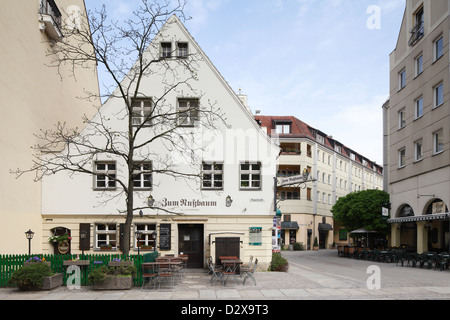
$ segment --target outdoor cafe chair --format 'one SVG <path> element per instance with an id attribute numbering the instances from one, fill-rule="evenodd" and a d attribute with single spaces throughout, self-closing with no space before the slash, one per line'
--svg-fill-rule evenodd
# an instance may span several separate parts
<path id="1" fill-rule="evenodd" d="M 209 272 L 211 273 L 211 277 L 210 282 L 212 284 L 216 282 L 217 281 L 222 281 L 223 276 L 222 272 L 222 268 L 214 265 L 212 261 L 212 259 L 208 259 L 207 262 L 207 264 L 209 268 Z"/>
<path id="2" fill-rule="evenodd" d="M 404 266 L 404 263 L 407 259 L 407 253 L 403 251 L 398 251 L 394 254 L 396 254 L 395 261 L 396 259 L 396 264 L 397 266 L 400 262 L 402 267 Z"/>
<path id="3" fill-rule="evenodd" d="M 252 267 L 253 257 L 254 256 L 250 256 L 249 263 L 247 264 L 242 265 L 240 268 L 241 272 L 250 271 L 251 267 Z"/>
<path id="4" fill-rule="evenodd" d="M 255 262 L 252 267 L 251 270 L 247 271 L 244 272 L 244 278 L 243 283 L 245 286 L 245 281 L 249 278 L 253 280 L 256 287 L 256 280 L 254 276 L 254 273 L 256 269 L 258 263 L 258 259 L 256 259 Z"/>
<path id="5" fill-rule="evenodd" d="M 155 290 L 156 288 L 156 282 L 158 275 L 157 271 L 155 270 L 155 266 L 147 266 L 143 265 L 142 268 L 142 276 L 143 280 L 142 283 L 142 287 L 143 289 L 147 278 L 149 283 L 149 288 L 152 281 L 153 281 L 154 287 Z"/>
<path id="6" fill-rule="evenodd" d="M 439 267 L 440 271 L 443 271 L 444 268 L 447 268 L 448 270 L 449 264 L 448 258 L 445 257 L 441 254 L 437 254 L 435 257 L 435 270 Z"/>
<path id="7" fill-rule="evenodd" d="M 237 263 L 229 261 L 224 260 L 223 262 L 222 260 L 223 267 L 222 276 L 222 280 L 224 287 L 229 277 L 232 277 L 234 281 L 238 284 L 239 284 L 238 280 L 236 279 L 236 275 Z"/>
<path id="8" fill-rule="evenodd" d="M 172 285 L 172 289 L 174 285 L 174 277 L 175 275 L 169 264 L 168 264 L 160 263 L 162 264 L 158 264 L 158 274 L 157 278 L 159 279 L 159 289 L 162 281 L 165 280 L 170 281 Z"/>
<path id="9" fill-rule="evenodd" d="M 420 255 L 420 268 L 423 268 L 425 265 L 426 264 L 428 269 L 432 269 L 431 268 L 434 262 L 434 255 L 433 253 L 425 252 Z"/>

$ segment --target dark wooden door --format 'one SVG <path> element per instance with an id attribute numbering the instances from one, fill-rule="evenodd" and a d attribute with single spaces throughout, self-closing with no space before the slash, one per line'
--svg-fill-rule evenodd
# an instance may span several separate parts
<path id="1" fill-rule="evenodd" d="M 203 225 L 193 224 L 178 224 L 179 244 L 179 254 L 187 254 L 189 258 L 188 259 L 187 268 L 203 268 L 204 238 L 204 232 Z"/>
<path id="2" fill-rule="evenodd" d="M 216 238 L 215 241 L 216 249 L 216 253 L 215 257 L 216 263 L 220 262 L 219 256 L 235 256 L 239 258 L 240 258 L 240 238 L 236 237 L 229 237 L 225 238 Z"/>

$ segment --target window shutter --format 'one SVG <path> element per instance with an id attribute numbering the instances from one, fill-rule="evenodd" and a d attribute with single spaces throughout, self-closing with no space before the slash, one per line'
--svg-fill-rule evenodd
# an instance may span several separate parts
<path id="1" fill-rule="evenodd" d="M 125 224 L 121 223 L 123 224 L 120 224 L 119 229 L 119 248 L 122 252 L 124 248 L 124 232 Z"/>
<path id="2" fill-rule="evenodd" d="M 79 242 L 80 246 L 80 250 L 90 250 L 90 224 L 88 223 L 80 223 L 80 240 Z M 86 236 L 83 240 L 81 237 L 81 232 L 84 231 L 86 232 Z"/>

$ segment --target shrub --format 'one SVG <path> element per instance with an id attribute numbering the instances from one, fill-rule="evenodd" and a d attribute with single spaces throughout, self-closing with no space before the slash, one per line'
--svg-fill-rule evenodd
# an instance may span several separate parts
<path id="1" fill-rule="evenodd" d="M 273 253 L 272 256 L 272 260 L 269 267 L 269 271 L 283 272 L 287 272 L 289 267 L 288 262 L 280 253 Z"/>
<path id="2" fill-rule="evenodd" d="M 17 285 L 20 290 L 34 290 L 38 289 L 43 286 L 44 277 L 50 276 L 54 274 L 51 269 L 50 266 L 45 263 L 36 262 L 29 265 L 24 266 L 13 273 L 11 277 L 8 281 L 8 285 Z"/>
<path id="3" fill-rule="evenodd" d="M 295 242 L 293 245 L 293 250 L 298 251 L 303 251 L 304 249 L 303 243 Z"/>
<path id="4" fill-rule="evenodd" d="M 89 274 L 88 278 L 91 283 L 98 283 L 102 282 L 109 276 L 131 276 L 135 277 L 137 273 L 136 267 L 131 265 L 126 266 L 112 267 L 103 266 L 94 270 L 92 270 Z"/>

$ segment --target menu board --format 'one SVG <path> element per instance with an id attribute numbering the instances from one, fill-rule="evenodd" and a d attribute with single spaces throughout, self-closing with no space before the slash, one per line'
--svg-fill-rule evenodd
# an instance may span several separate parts
<path id="1" fill-rule="evenodd" d="M 161 224 L 160 227 L 160 243 L 159 247 L 161 251 L 166 251 L 171 250 L 171 224 Z"/>

